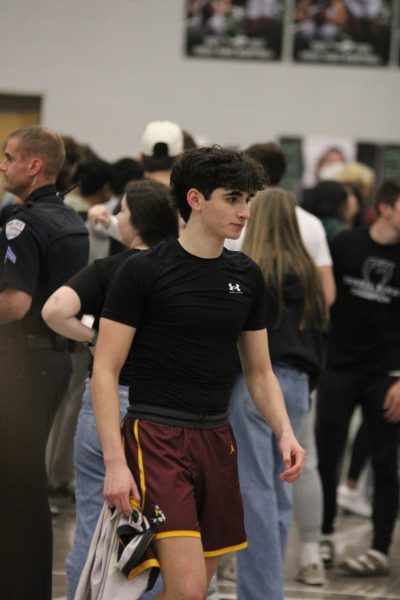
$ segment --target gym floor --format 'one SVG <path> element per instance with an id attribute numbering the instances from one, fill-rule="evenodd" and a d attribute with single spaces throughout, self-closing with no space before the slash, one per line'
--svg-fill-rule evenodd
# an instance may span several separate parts
<path id="1" fill-rule="evenodd" d="M 400 600 L 400 520 L 397 525 L 390 557 L 391 575 L 387 577 L 359 578 L 346 575 L 338 567 L 327 571 L 327 584 L 322 587 L 310 587 L 294 581 L 297 569 L 296 555 L 298 546 L 295 526 L 291 532 L 285 568 L 285 600 Z M 64 561 L 72 543 L 74 528 L 74 505 L 70 500 L 60 499 L 52 502 L 56 504 L 61 513 L 53 519 L 54 535 L 53 600 L 66 600 L 66 579 Z M 338 559 L 347 554 L 355 555 L 369 547 L 371 527 L 368 519 L 346 514 L 339 517 L 337 521 L 337 531 L 334 536 Z M 226 581 L 219 581 L 220 600 L 235 600 L 236 596 L 234 583 Z"/>

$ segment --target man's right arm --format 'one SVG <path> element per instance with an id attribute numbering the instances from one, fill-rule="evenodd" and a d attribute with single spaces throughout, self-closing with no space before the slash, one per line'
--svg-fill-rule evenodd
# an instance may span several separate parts
<path id="1" fill-rule="evenodd" d="M 99 337 L 97 341 L 92 380 L 92 393 L 94 410 L 102 447 L 106 471 L 104 485 L 104 496 L 108 505 L 126 514 L 130 513 L 131 507 L 128 499 L 132 496 L 140 503 L 140 496 L 132 475 L 127 465 L 121 440 L 119 416 L 119 405 L 118 382 L 119 374 L 129 352 L 135 333 L 135 328 L 123 324 L 103 317 L 100 321 Z"/>

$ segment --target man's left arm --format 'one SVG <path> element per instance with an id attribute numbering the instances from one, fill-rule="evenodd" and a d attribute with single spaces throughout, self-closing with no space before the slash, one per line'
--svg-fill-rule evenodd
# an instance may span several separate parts
<path id="1" fill-rule="evenodd" d="M 388 390 L 385 397 L 383 405 L 384 415 L 385 420 L 391 423 L 396 423 L 400 421 L 400 379 L 398 379 L 391 386 Z"/>
<path id="2" fill-rule="evenodd" d="M 266 329 L 254 331 L 242 331 L 239 338 L 238 346 L 245 379 L 249 392 L 259 412 L 268 423 L 277 437 L 284 464 L 284 470 L 281 475 L 282 481 L 295 482 L 301 474 L 305 460 L 305 453 L 298 442 L 292 429 L 279 383 L 272 369 L 268 347 L 268 339 Z"/>
<path id="3" fill-rule="evenodd" d="M 7 288 L 0 293 L 0 325 L 8 324 L 13 321 L 22 319 L 29 310 L 32 302 L 32 297 L 24 291 L 12 288 Z"/>

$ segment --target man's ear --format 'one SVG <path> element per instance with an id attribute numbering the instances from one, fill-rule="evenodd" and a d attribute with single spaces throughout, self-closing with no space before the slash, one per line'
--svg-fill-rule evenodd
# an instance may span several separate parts
<path id="1" fill-rule="evenodd" d="M 202 202 L 204 199 L 204 197 L 201 192 L 200 192 L 195 188 L 191 188 L 187 193 L 187 201 L 192 210 L 197 212 L 201 210 Z"/>
<path id="2" fill-rule="evenodd" d="M 43 159 L 40 157 L 34 157 L 30 159 L 28 167 L 29 174 L 33 177 L 35 177 L 42 171 L 43 165 Z"/>

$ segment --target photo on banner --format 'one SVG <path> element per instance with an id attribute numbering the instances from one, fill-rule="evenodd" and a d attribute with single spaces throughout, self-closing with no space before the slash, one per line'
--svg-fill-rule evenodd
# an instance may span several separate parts
<path id="1" fill-rule="evenodd" d="M 389 64 L 391 40 L 391 29 L 393 14 L 393 0 L 296 0 L 292 26 L 293 32 L 293 57 L 295 61 L 305 63 L 315 63 L 369 66 L 384 66 Z"/>
<path id="2" fill-rule="evenodd" d="M 334 178 L 334 173 L 348 163 L 356 159 L 356 142 L 353 138 L 331 135 L 317 135 L 311 134 L 300 137 L 290 136 L 281 136 L 279 142 L 288 159 L 288 169 L 282 184 L 297 194 L 302 190 L 315 186 L 320 180 Z"/>
<path id="3" fill-rule="evenodd" d="M 283 27 L 285 13 L 285 0 L 186 0 L 185 17 L 185 42 L 186 54 L 192 57 L 271 61 L 281 60 L 282 51 Z"/>
<path id="4" fill-rule="evenodd" d="M 327 135 L 311 135 L 301 137 L 284 135 L 279 138 L 279 143 L 287 158 L 288 166 L 285 176 L 281 183 L 282 187 L 290 189 L 296 196 L 302 204 L 307 203 L 307 196 L 314 186 L 321 181 L 334 180 L 357 188 L 363 211 L 363 222 L 367 224 L 372 222 L 375 216 L 373 205 L 373 200 L 376 187 L 386 180 L 392 178 L 398 178 L 400 171 L 400 144 L 390 142 L 382 140 L 378 141 L 358 140 L 347 137 Z"/>

